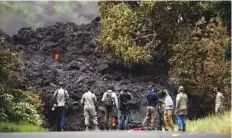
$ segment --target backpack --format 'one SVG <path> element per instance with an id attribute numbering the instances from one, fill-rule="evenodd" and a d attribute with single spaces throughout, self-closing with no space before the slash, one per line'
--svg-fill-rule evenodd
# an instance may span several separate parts
<path id="1" fill-rule="evenodd" d="M 114 104 L 114 100 L 112 96 L 112 92 L 107 92 L 106 97 L 104 101 L 105 106 L 110 107 L 112 107 Z"/>

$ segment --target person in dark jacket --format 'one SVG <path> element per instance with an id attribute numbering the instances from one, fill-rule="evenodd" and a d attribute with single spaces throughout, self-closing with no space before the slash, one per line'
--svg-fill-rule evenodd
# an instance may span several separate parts
<path id="1" fill-rule="evenodd" d="M 120 115 L 119 119 L 120 121 L 119 125 L 119 129 L 122 130 L 128 129 L 128 116 L 130 111 L 129 106 L 129 101 L 132 100 L 132 96 L 128 91 L 126 88 L 125 90 L 120 93 L 119 96 L 119 107 Z"/>
<path id="2" fill-rule="evenodd" d="M 147 126 L 149 121 L 150 121 L 150 127 L 153 131 L 155 129 L 156 125 L 156 123 L 155 123 L 157 119 L 157 108 L 156 108 L 158 100 L 159 100 L 159 95 L 158 97 L 157 92 L 154 91 L 153 86 L 149 86 L 149 89 L 146 96 L 147 102 L 147 109 L 146 116 L 143 121 L 143 126 L 145 127 Z"/>

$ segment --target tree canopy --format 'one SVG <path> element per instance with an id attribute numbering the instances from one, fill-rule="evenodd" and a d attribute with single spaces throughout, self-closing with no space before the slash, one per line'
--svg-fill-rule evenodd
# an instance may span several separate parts
<path id="1" fill-rule="evenodd" d="M 225 94 L 227 98 L 227 105 L 230 106 L 230 51 L 230 46 L 231 42 L 230 37 L 230 29 L 231 19 L 230 15 L 231 9 L 229 1 L 220 2 L 204 1 L 203 2 L 197 1 L 138 1 L 134 2 L 99 2 L 101 17 L 101 28 L 98 40 L 98 49 L 109 56 L 108 57 L 122 60 L 126 66 L 137 64 L 141 64 L 145 65 L 158 63 L 160 60 L 168 62 L 170 67 L 169 74 L 169 82 L 179 85 L 184 85 L 190 95 L 197 95 L 203 97 L 208 94 L 209 98 L 205 98 L 200 104 L 212 103 L 214 99 L 214 95 L 212 91 L 214 87 L 220 88 Z M 212 110 L 212 106 L 203 106 L 208 111 Z"/>

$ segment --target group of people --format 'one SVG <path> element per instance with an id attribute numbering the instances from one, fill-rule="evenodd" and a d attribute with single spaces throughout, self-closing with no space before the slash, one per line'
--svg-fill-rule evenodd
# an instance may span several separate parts
<path id="1" fill-rule="evenodd" d="M 177 117 L 178 131 L 186 131 L 186 118 L 188 111 L 188 97 L 185 91 L 183 86 L 179 86 L 175 104 L 174 103 L 172 98 L 169 94 L 168 90 L 166 89 L 160 91 L 156 91 L 153 86 L 149 86 L 148 91 L 146 94 L 146 101 L 147 105 L 146 114 L 142 124 L 145 129 L 153 130 L 157 129 L 157 115 L 161 107 L 163 112 L 162 117 L 164 121 L 163 127 L 164 127 L 166 131 L 174 131 L 174 126 L 173 119 L 174 113 Z M 109 130 L 116 128 L 122 130 L 128 130 L 128 123 L 130 111 L 130 102 L 133 98 L 131 93 L 126 89 L 122 91 L 117 95 L 110 87 L 103 95 L 101 100 L 101 104 L 103 104 L 104 110 L 104 129 Z M 90 130 L 90 122 L 92 122 L 95 130 L 99 130 L 98 120 L 96 107 L 99 105 L 96 95 L 92 91 L 87 91 L 82 95 L 81 102 L 84 108 L 84 114 L 86 130 Z M 57 110 L 58 122 L 58 130 L 63 131 L 65 122 L 65 114 L 67 107 L 69 96 L 68 92 L 62 87 L 54 92 L 53 98 L 56 98 L 56 103 L 51 110 Z M 222 93 L 215 88 L 214 90 L 217 94 L 215 104 L 215 112 L 219 113 L 223 112 L 223 105 L 224 97 Z M 150 123 L 150 126 L 147 125 Z"/>
<path id="2" fill-rule="evenodd" d="M 103 94 L 101 102 L 103 103 L 105 115 L 104 116 L 104 120 L 105 124 L 104 127 L 106 130 L 110 130 L 115 129 L 118 123 L 118 128 L 122 130 L 127 129 L 128 119 L 129 110 L 129 106 L 128 104 L 131 99 L 132 101 L 132 96 L 128 90 L 126 90 L 122 91 L 117 97 L 117 94 L 110 89 Z M 81 99 L 81 103 L 83 104 L 84 108 L 84 113 L 86 130 L 89 130 L 90 121 L 92 121 L 94 125 L 95 130 L 99 130 L 96 109 L 97 99 L 95 94 L 90 91 L 86 91 L 83 95 Z M 119 118 L 117 118 L 118 114 L 119 113 L 120 113 Z"/>
<path id="3" fill-rule="evenodd" d="M 156 91 L 154 89 L 151 85 L 149 88 L 149 90 L 146 96 L 147 102 L 147 110 L 145 119 L 143 121 L 143 126 L 147 126 L 149 121 L 150 123 L 150 128 L 148 129 L 155 130 L 156 126 L 157 114 L 158 110 L 158 106 L 160 106 L 163 113 L 164 127 L 167 132 L 169 130 L 174 131 L 173 114 L 174 106 L 175 108 L 175 112 L 177 116 L 177 120 L 178 126 L 179 131 L 185 131 L 186 129 L 186 118 L 188 107 L 188 99 L 187 95 L 184 91 L 184 87 L 182 86 L 179 87 L 177 96 L 176 97 L 176 103 L 175 107 L 173 101 L 167 89 L 163 90 L 159 93 Z"/>

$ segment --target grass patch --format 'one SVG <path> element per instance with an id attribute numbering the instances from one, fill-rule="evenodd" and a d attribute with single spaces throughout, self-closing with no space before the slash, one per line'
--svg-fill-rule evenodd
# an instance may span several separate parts
<path id="1" fill-rule="evenodd" d="M 44 128 L 36 125 L 25 123 L 20 123 L 4 122 L 0 122 L 0 132 L 44 132 L 48 130 Z"/>
<path id="2" fill-rule="evenodd" d="M 192 121 L 188 121 L 187 124 L 187 131 L 192 132 L 203 132 L 214 133 L 227 134 L 231 134 L 231 111 L 228 111 L 223 114 L 225 115 L 217 115 L 219 116 L 213 115 L 209 116 L 205 118 Z"/>

